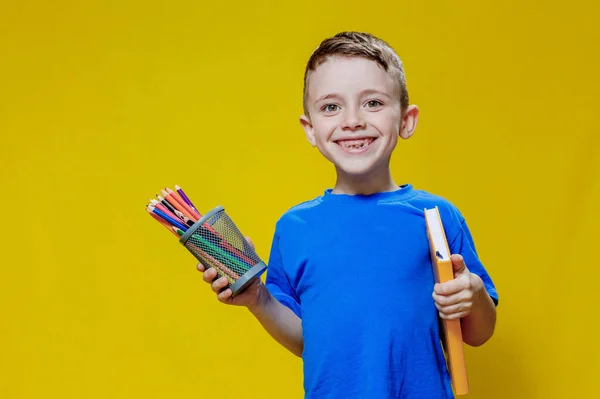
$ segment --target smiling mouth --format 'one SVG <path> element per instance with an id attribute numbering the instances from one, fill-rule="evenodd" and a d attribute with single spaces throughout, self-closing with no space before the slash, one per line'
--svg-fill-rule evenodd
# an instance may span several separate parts
<path id="1" fill-rule="evenodd" d="M 358 150 L 363 149 L 369 146 L 376 138 L 370 137 L 369 138 L 353 139 L 336 140 L 335 143 L 344 149 L 349 150 Z"/>

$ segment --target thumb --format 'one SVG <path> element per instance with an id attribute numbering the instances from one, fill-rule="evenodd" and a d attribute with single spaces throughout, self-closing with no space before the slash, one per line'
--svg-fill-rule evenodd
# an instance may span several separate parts
<path id="1" fill-rule="evenodd" d="M 461 255 L 457 254 L 452 254 L 451 257 L 453 268 L 455 275 L 458 275 L 464 273 L 465 271 L 468 272 L 468 270 L 464 262 L 464 258 Z"/>

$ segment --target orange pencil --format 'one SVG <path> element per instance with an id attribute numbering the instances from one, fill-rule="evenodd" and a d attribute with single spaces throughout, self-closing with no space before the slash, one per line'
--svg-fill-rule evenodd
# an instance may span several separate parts
<path id="1" fill-rule="evenodd" d="M 180 236 L 172 229 L 173 226 L 152 212 L 147 208 L 146 207 L 147 212 L 162 225 L 167 228 L 167 229 L 178 237 Z"/>
<path id="2" fill-rule="evenodd" d="M 179 202 L 179 204 L 187 210 L 190 214 L 195 215 L 196 215 L 196 213 L 181 197 L 178 193 L 174 191 L 169 188 L 166 188 L 167 193 L 171 195 L 175 200 Z M 199 215 L 198 218 L 200 217 Z"/>
<path id="3" fill-rule="evenodd" d="M 161 194 L 162 193 L 165 200 L 169 203 L 176 209 L 180 211 L 187 217 L 196 222 L 198 219 L 191 215 L 185 208 L 181 206 L 178 201 L 172 197 L 169 193 L 164 190 L 161 190 Z M 160 196 L 159 199 L 160 201 Z"/>

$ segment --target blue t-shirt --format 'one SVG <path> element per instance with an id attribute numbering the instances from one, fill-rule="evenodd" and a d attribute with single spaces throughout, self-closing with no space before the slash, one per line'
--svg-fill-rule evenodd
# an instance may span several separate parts
<path id="1" fill-rule="evenodd" d="M 442 198 L 404 185 L 396 191 L 365 195 L 332 194 L 330 189 L 321 196 L 290 209 L 278 220 L 271 250 L 266 285 L 274 297 L 301 318 L 304 342 L 303 358 L 305 399 L 441 399 L 454 398 L 442 349 L 437 313 L 432 296 L 434 281 L 425 226 L 424 208 L 439 207 L 451 253 L 461 253 L 469 270 L 481 277 L 490 296 L 497 303 L 497 294 L 493 283 L 479 259 L 470 233 L 463 217 L 454 206 Z"/>

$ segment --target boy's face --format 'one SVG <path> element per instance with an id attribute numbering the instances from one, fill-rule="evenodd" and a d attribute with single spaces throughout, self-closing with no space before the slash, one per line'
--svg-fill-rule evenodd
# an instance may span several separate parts
<path id="1" fill-rule="evenodd" d="M 400 136 L 406 139 L 410 137 L 414 129 L 418 110 L 410 106 L 403 116 L 401 111 L 399 82 L 374 61 L 358 57 L 331 57 L 310 74 L 307 99 L 307 108 L 309 115 L 301 116 L 301 122 L 310 143 L 318 148 L 321 153 L 336 166 L 337 172 L 350 176 L 360 176 L 371 175 L 380 171 L 387 172 L 391 155 Z"/>

